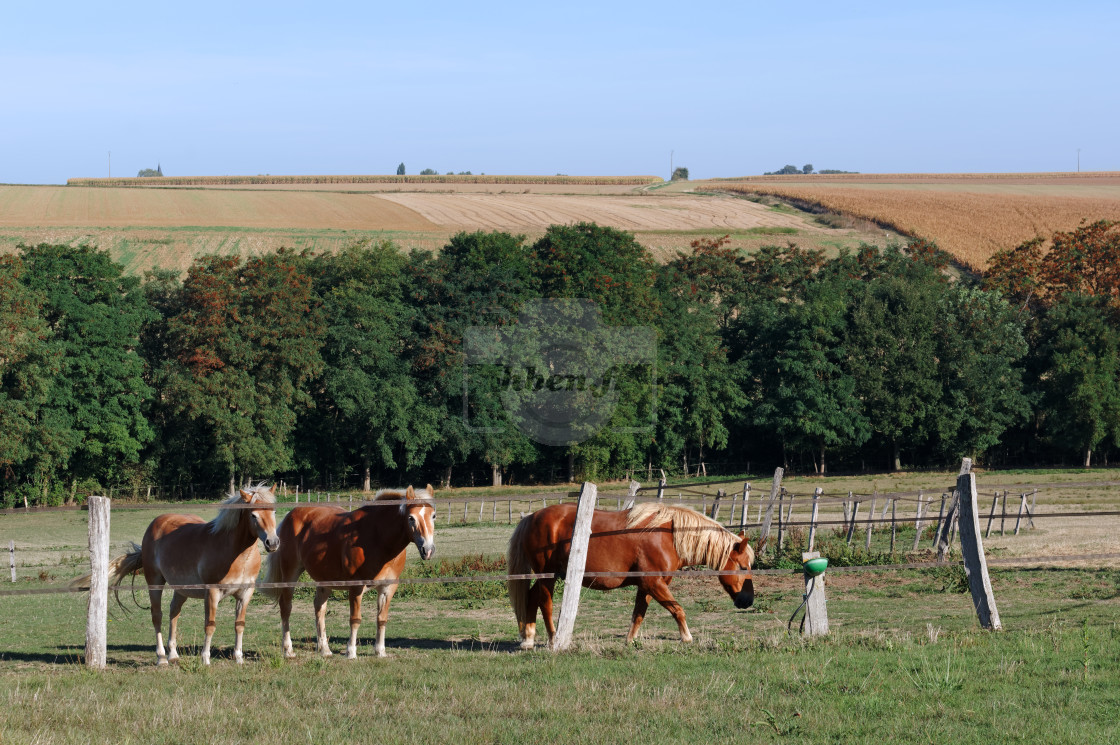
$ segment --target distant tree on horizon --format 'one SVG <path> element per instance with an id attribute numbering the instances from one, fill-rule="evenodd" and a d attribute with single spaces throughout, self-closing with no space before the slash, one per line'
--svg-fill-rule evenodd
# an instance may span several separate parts
<path id="1" fill-rule="evenodd" d="M 397 168 L 396 175 L 406 175 L 406 170 L 405 165 L 402 161 Z"/>
<path id="2" fill-rule="evenodd" d="M 678 167 L 674 169 L 670 180 L 689 180 L 689 173 L 688 168 L 684 167 Z"/>

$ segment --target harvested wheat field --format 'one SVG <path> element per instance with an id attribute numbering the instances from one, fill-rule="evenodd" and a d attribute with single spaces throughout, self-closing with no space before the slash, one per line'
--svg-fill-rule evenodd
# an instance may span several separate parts
<path id="1" fill-rule="evenodd" d="M 1074 230 L 1083 220 L 1090 222 L 1102 219 L 1120 220 L 1120 172 L 1079 174 L 875 175 L 839 175 L 767 177 L 703 182 L 705 187 L 723 192 L 774 196 L 820 206 L 830 211 L 870 220 L 908 235 L 933 239 L 966 266 L 981 271 L 995 252 L 1012 247 L 1037 236 L 1049 237 L 1053 232 Z"/>
<path id="2" fill-rule="evenodd" d="M 501 230 L 536 239 L 551 225 L 590 222 L 629 231 L 660 260 L 670 258 L 696 238 L 730 235 L 735 245 L 750 250 L 765 244 L 793 242 L 832 251 L 866 242 L 882 244 L 898 237 L 873 225 L 833 227 L 819 223 L 806 213 L 768 206 L 730 195 L 681 193 L 652 184 L 614 184 L 605 179 L 603 184 L 543 182 L 539 184 L 425 182 L 413 190 L 412 185 L 388 182 L 267 185 L 163 188 L 56 186 L 0 186 L 0 250 L 11 250 L 20 243 L 87 243 L 107 250 L 131 272 L 140 273 L 155 266 L 184 270 L 196 255 L 214 253 L 246 256 L 286 247 L 328 252 L 361 240 L 392 240 L 404 249 L 438 250 L 457 231 Z"/>

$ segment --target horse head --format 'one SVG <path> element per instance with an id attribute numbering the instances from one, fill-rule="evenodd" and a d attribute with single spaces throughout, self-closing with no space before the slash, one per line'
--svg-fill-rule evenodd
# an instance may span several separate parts
<path id="1" fill-rule="evenodd" d="M 411 485 L 407 487 L 405 498 L 400 507 L 401 514 L 406 517 L 411 540 L 416 545 L 422 559 L 427 560 L 433 556 L 434 552 L 435 515 L 434 498 L 434 490 L 431 484 L 428 484 L 425 491 L 420 492 L 418 496 Z"/>
<path id="2" fill-rule="evenodd" d="M 748 608 L 753 604 L 754 598 L 753 583 L 750 572 L 754 559 L 754 551 L 749 545 L 745 531 L 739 534 L 739 540 L 733 548 L 722 570 L 740 572 L 745 570 L 746 574 L 737 574 L 719 575 L 719 581 L 734 602 L 736 607 L 742 609 Z"/>
<path id="3" fill-rule="evenodd" d="M 273 553 L 279 548 L 280 542 L 277 533 L 277 523 L 275 509 L 275 498 L 272 487 L 259 486 L 248 491 L 239 490 L 242 502 L 248 504 L 260 504 L 260 508 L 248 510 L 251 529 L 262 543 L 268 553 Z"/>

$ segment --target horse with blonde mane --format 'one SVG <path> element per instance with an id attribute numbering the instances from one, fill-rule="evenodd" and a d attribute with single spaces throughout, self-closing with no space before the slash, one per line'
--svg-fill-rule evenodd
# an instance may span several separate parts
<path id="1" fill-rule="evenodd" d="M 683 610 L 670 591 L 671 576 L 660 575 L 632 576 L 592 576 L 596 573 L 674 572 L 685 566 L 705 565 L 722 573 L 718 580 L 740 610 L 752 606 L 754 594 L 750 570 L 755 557 L 744 532 L 736 536 L 716 521 L 686 507 L 651 501 L 623 511 L 594 510 L 583 585 L 601 591 L 636 585 L 637 595 L 627 641 L 632 643 L 642 623 L 651 598 L 659 602 L 676 619 L 682 643 L 692 641 Z M 531 588 L 532 579 L 515 578 L 507 581 L 510 601 L 518 621 L 521 649 L 532 649 L 535 643 L 537 611 L 542 613 L 551 644 L 555 631 L 552 615 L 552 599 L 555 581 L 566 572 L 577 506 L 571 503 L 546 507 L 523 518 L 512 534 L 507 554 L 509 575 L 553 573 L 553 578 L 538 578 Z"/>
<path id="2" fill-rule="evenodd" d="M 289 622 L 295 583 L 305 569 L 314 582 L 353 582 L 348 588 L 350 605 L 350 635 L 346 650 L 347 658 L 357 657 L 357 635 L 361 620 L 361 599 L 369 584 L 377 583 L 378 601 L 376 655 L 385 657 L 385 635 L 389 606 L 405 564 L 407 546 L 411 543 L 416 545 L 422 559 L 429 560 L 434 552 L 434 491 L 430 484 L 418 496 L 411 485 L 405 490 L 379 490 L 372 502 L 352 511 L 329 505 L 296 506 L 280 524 L 281 550 L 268 558 L 264 592 L 279 600 L 282 625 L 282 646 L 285 657 L 294 657 Z M 316 588 L 314 603 L 318 652 L 324 657 L 331 656 L 325 625 L 326 603 L 335 588 L 320 583 Z"/>
<path id="3" fill-rule="evenodd" d="M 177 623 L 182 606 L 188 598 L 204 598 L 205 642 L 200 656 L 204 664 L 209 666 L 211 643 L 216 625 L 216 608 L 221 599 L 232 594 L 236 599 L 234 660 L 243 663 L 242 643 L 247 609 L 262 561 L 256 543 L 259 539 L 269 553 L 276 551 L 279 545 L 276 529 L 275 498 L 272 488 L 259 484 L 232 494 L 222 502 L 218 516 L 207 522 L 192 514 L 164 514 L 155 518 L 146 530 L 140 545 L 132 544 L 132 551 L 113 560 L 109 566 L 109 585 L 118 588 L 124 578 L 142 571 L 149 589 L 152 623 L 156 633 L 157 665 L 177 661 Z M 169 611 L 168 649 L 165 654 L 162 632 L 162 593 L 166 584 L 172 585 L 173 594 Z"/>

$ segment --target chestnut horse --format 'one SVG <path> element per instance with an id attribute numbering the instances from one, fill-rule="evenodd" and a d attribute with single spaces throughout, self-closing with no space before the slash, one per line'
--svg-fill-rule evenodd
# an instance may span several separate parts
<path id="1" fill-rule="evenodd" d="M 133 544 L 133 550 L 109 563 L 109 585 L 119 586 L 125 577 L 142 570 L 149 588 L 152 621 L 156 634 L 157 664 L 165 665 L 178 659 L 176 643 L 178 616 L 187 598 L 205 599 L 205 640 L 201 656 L 203 663 L 209 666 L 211 641 L 215 630 L 216 609 L 220 600 L 229 595 L 236 597 L 235 643 L 234 658 L 237 663 L 243 662 L 242 643 L 247 608 L 260 569 L 261 557 L 255 543 L 260 540 L 268 552 L 275 552 L 279 545 L 276 529 L 275 497 L 271 488 L 260 484 L 231 495 L 220 504 L 226 505 L 213 520 L 206 522 L 194 515 L 166 514 L 156 517 L 146 530 L 140 546 Z M 168 651 L 165 655 L 162 633 L 162 592 L 164 585 L 223 585 L 219 587 L 174 588 L 169 611 Z"/>
<path id="2" fill-rule="evenodd" d="M 594 510 L 585 572 L 673 572 L 684 566 L 707 565 L 713 569 L 746 573 L 719 575 L 719 581 L 739 609 L 751 607 L 754 595 L 750 569 L 755 557 L 744 533 L 733 534 L 716 521 L 686 507 L 649 502 L 624 511 Z M 577 505 L 562 504 L 547 507 L 523 518 L 512 534 L 507 555 L 509 574 L 554 573 L 560 578 L 566 572 Z M 644 618 L 651 597 L 663 605 L 677 622 L 682 643 L 692 640 L 682 608 L 669 590 L 670 576 L 632 576 L 602 577 L 588 576 L 582 581 L 585 587 L 608 591 L 623 586 L 637 586 L 637 595 L 627 642 L 633 641 Z M 531 579 L 510 579 L 507 583 L 510 601 L 517 618 L 522 649 L 532 649 L 535 643 L 537 610 L 541 610 L 551 643 L 555 630 L 552 615 L 552 597 L 556 578 L 541 578 L 530 588 Z"/>
<path id="3" fill-rule="evenodd" d="M 380 490 L 375 494 L 373 502 L 349 512 L 338 506 L 314 505 L 295 507 L 280 524 L 281 550 L 268 558 L 265 583 L 294 583 L 305 570 L 315 582 L 396 580 L 404 569 L 408 543 L 416 544 L 422 559 L 430 559 L 434 552 L 434 493 L 431 484 L 418 496 L 411 485 L 405 490 Z M 262 588 L 265 593 L 278 599 L 281 613 L 283 654 L 289 658 L 294 656 L 289 625 L 294 587 Z M 380 657 L 386 656 L 384 640 L 390 601 L 397 587 L 396 581 L 378 585 L 378 625 L 375 652 Z M 318 652 L 325 657 L 331 655 L 325 628 L 326 602 L 332 593 L 333 587 L 318 585 L 314 601 Z M 368 585 L 357 584 L 348 588 L 350 605 L 350 637 L 346 649 L 347 658 L 357 657 L 357 635 L 361 620 L 361 599 Z"/>

